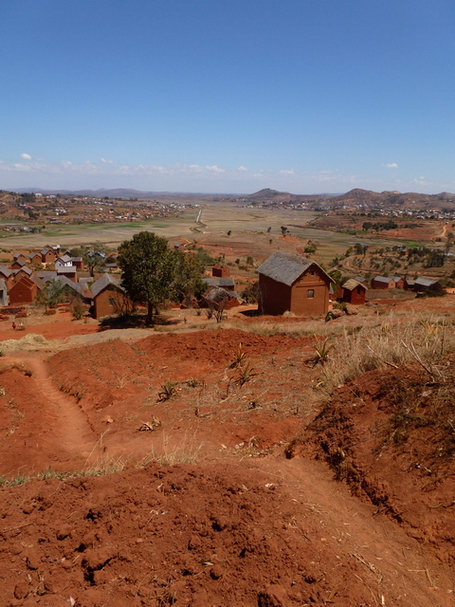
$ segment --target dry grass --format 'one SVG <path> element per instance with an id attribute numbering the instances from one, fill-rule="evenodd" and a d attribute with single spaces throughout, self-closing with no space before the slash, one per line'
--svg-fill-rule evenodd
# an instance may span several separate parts
<path id="1" fill-rule="evenodd" d="M 346 332 L 334 341 L 335 346 L 332 350 L 322 370 L 318 386 L 328 392 L 354 378 L 370 370 L 378 368 L 396 368 L 409 365 L 417 365 L 423 369 L 431 381 L 444 381 L 447 357 L 455 352 L 455 337 L 453 329 L 453 322 L 446 317 L 432 316 L 419 316 L 397 322 L 395 315 L 381 316 L 378 323 L 363 328 L 354 334 Z"/>
<path id="2" fill-rule="evenodd" d="M 151 450 L 135 467 L 143 468 L 153 461 L 167 466 L 171 466 L 182 463 L 197 463 L 204 444 L 198 441 L 195 434 L 191 436 L 185 435 L 183 439 L 178 446 L 171 446 L 169 436 L 163 433 L 162 438 L 162 443 L 160 449 L 153 446 Z"/>

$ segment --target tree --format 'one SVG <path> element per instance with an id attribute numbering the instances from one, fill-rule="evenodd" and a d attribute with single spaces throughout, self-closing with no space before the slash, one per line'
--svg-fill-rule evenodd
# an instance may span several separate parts
<path id="1" fill-rule="evenodd" d="M 170 295 L 173 281 L 176 272 L 175 257 L 169 249 L 167 241 L 151 232 L 139 232 L 129 241 L 124 241 L 119 249 L 118 264 L 122 272 L 122 285 L 133 302 L 147 304 L 147 324 L 153 324 L 153 313 L 158 310 L 158 305 L 164 302 Z"/>
<path id="2" fill-rule="evenodd" d="M 59 303 L 63 303 L 69 301 L 72 295 L 71 290 L 67 285 L 56 279 L 48 282 L 43 289 L 39 292 L 35 298 L 35 303 L 40 306 L 44 306 L 45 310 L 56 308 Z"/>
<path id="3" fill-rule="evenodd" d="M 184 302 L 190 306 L 192 298 L 199 299 L 207 287 L 207 283 L 203 279 L 204 266 L 196 255 L 186 252 L 177 250 L 172 252 L 172 262 L 174 270 L 174 274 L 170 290 L 170 297 L 180 303 Z"/>
<path id="4" fill-rule="evenodd" d="M 106 263 L 107 251 L 106 247 L 100 243 L 95 243 L 95 245 L 84 252 L 82 256 L 84 261 L 85 266 L 89 268 L 91 278 L 95 276 L 94 275 L 95 270 L 99 271 L 103 269 Z"/>

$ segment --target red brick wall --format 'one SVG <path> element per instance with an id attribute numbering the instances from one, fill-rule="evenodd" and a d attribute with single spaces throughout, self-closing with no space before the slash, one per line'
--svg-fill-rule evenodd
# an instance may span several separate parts
<path id="1" fill-rule="evenodd" d="M 56 257 L 56 256 L 52 251 L 48 251 L 45 255 L 42 256 L 42 262 L 45 263 L 51 263 L 55 261 Z"/>
<path id="2" fill-rule="evenodd" d="M 114 288 L 105 288 L 94 300 L 94 317 L 97 319 L 106 316 L 117 314 L 123 310 L 129 305 L 131 309 L 131 304 L 128 298 L 120 291 Z"/>
<path id="3" fill-rule="evenodd" d="M 358 294 L 358 287 L 357 287 L 351 291 L 347 289 L 343 289 L 343 301 L 355 305 L 363 305 L 365 302 L 366 289 L 360 287 L 360 291 Z"/>
<path id="4" fill-rule="evenodd" d="M 259 312 L 262 314 L 275 315 L 280 315 L 289 310 L 290 310 L 291 300 L 291 288 L 268 277 L 261 274 L 259 274 L 259 287 L 260 291 L 259 308 Z"/>
<path id="5" fill-rule="evenodd" d="M 229 277 L 230 275 L 230 271 L 228 267 L 226 266 L 213 266 L 212 269 L 212 276 L 215 277 Z"/>
<path id="6" fill-rule="evenodd" d="M 10 305 L 27 304 L 33 302 L 38 292 L 38 288 L 36 284 L 30 285 L 26 285 L 18 281 L 9 291 L 9 299 Z"/>
<path id="7" fill-rule="evenodd" d="M 329 290 L 327 280 L 321 271 L 316 268 L 310 268 L 310 272 L 314 270 L 314 274 L 306 273 L 290 287 L 260 274 L 259 277 L 259 285 L 261 294 L 259 308 L 260 313 L 274 315 L 280 315 L 287 311 L 289 311 L 299 316 L 321 316 L 327 314 L 329 307 Z M 309 289 L 313 291 L 313 297 L 309 298 L 308 293 Z"/>
<path id="8" fill-rule="evenodd" d="M 394 288 L 395 284 L 393 280 L 389 283 L 377 282 L 373 278 L 371 285 L 372 289 L 385 289 Z"/>
<path id="9" fill-rule="evenodd" d="M 310 267 L 292 287 L 291 311 L 297 315 L 308 316 L 306 315 L 317 316 L 326 315 L 329 308 L 329 284 L 323 273 L 317 267 Z M 308 298 L 308 291 L 313 289 L 314 293 L 314 298 Z"/>

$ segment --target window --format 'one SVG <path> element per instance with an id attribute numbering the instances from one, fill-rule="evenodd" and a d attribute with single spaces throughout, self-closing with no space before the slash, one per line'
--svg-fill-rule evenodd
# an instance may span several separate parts
<path id="1" fill-rule="evenodd" d="M 359 285 L 357 288 L 357 294 L 360 295 L 361 293 L 361 288 Z"/>
<path id="2" fill-rule="evenodd" d="M 310 298 L 314 298 L 314 289 L 308 289 L 307 292 L 307 298 L 310 299 Z"/>
<path id="3" fill-rule="evenodd" d="M 315 271 L 314 270 L 310 270 L 309 274 L 310 272 L 310 275 L 315 275 Z"/>

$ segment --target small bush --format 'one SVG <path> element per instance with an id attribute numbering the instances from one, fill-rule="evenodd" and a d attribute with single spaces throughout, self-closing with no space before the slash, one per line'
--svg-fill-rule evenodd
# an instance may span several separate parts
<path id="1" fill-rule="evenodd" d="M 161 385 L 161 390 L 158 394 L 158 402 L 163 402 L 168 400 L 177 394 L 177 387 L 178 383 L 169 379 Z"/>

